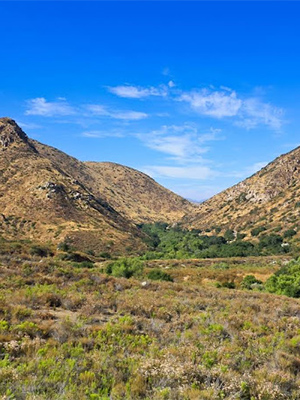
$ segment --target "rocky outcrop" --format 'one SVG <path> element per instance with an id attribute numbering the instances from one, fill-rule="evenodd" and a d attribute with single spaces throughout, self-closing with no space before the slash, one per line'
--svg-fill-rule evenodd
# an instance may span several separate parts
<path id="1" fill-rule="evenodd" d="M 0 119 L 0 148 L 3 150 L 7 149 L 11 145 L 15 143 L 18 144 L 23 143 L 30 147 L 33 151 L 38 152 L 35 148 L 29 141 L 28 137 L 24 131 L 20 128 L 14 120 L 6 117 Z"/>

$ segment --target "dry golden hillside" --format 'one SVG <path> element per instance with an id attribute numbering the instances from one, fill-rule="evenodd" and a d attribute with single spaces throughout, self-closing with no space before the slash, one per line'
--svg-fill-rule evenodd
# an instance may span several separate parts
<path id="1" fill-rule="evenodd" d="M 186 226 L 206 230 L 212 230 L 221 228 L 223 231 L 229 228 L 239 232 L 243 232 L 249 235 L 253 228 L 261 227 L 266 232 L 283 232 L 289 229 L 294 229 L 297 233 L 300 213 L 300 146 L 294 150 L 277 158 L 272 162 L 251 177 L 228 189 L 215 196 L 198 206 L 196 213 L 190 214 L 184 218 L 183 223 Z"/>
<path id="2" fill-rule="evenodd" d="M 0 118 L 0 196 L 1 200 L 0 213 L 0 233 L 9 238 L 13 237 L 58 242 L 69 239 L 77 248 L 125 253 L 134 249 L 138 251 L 143 249 L 144 245 L 141 240 L 142 234 L 136 227 L 136 223 L 147 222 L 164 221 L 172 223 L 181 219 L 185 213 L 192 210 L 193 206 L 186 200 L 159 185 L 147 175 L 127 167 L 111 163 L 84 163 L 54 148 L 30 139 L 14 121 L 8 118 Z"/>
<path id="3" fill-rule="evenodd" d="M 135 223 L 163 221 L 171 223 L 178 222 L 185 214 L 193 211 L 196 207 L 186 200 L 160 185 L 147 175 L 134 169 L 118 164 L 107 162 L 81 162 L 74 158 L 52 147 L 40 143 L 36 141 L 30 141 L 42 155 L 53 163 L 57 169 L 61 169 L 83 184 L 91 192 L 96 196 L 104 200 L 119 213 L 126 218 Z"/>
<path id="4" fill-rule="evenodd" d="M 51 153 L 52 149 L 29 140 L 27 136 L 14 121 L 8 118 L 0 118 L 0 127 L 0 231 L 3 236 L 44 241 L 48 240 L 58 242 L 68 239 L 78 248 L 105 251 L 124 252 L 134 248 L 136 250 L 144 248 L 140 238 L 141 234 L 134 224 L 124 218 L 99 196 L 95 196 L 83 182 L 77 179 L 80 174 L 80 168 L 83 164 L 60 152 L 62 158 L 73 165 L 72 171 L 79 173 L 70 174 L 70 167 L 57 160 L 47 157 L 47 150 Z M 40 151 L 43 146 L 44 152 Z"/>
<path id="5" fill-rule="evenodd" d="M 123 215 L 136 222 L 146 222 L 165 221 L 170 223 L 179 221 L 185 214 L 192 211 L 194 207 L 191 203 L 163 187 L 156 182 L 151 178 L 143 173 L 128 167 L 113 163 L 105 162 L 98 163 L 96 162 L 85 163 L 91 170 L 91 175 L 97 184 L 93 191 L 102 195 L 104 199 Z"/>

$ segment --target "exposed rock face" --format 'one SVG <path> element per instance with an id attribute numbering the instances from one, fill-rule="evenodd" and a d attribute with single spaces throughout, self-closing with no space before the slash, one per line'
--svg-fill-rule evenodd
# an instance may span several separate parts
<path id="1" fill-rule="evenodd" d="M 9 118 L 0 118 L 0 144 L 3 148 L 7 148 L 9 145 L 17 141 L 22 141 L 28 143 L 28 137 L 16 123 L 15 121 Z"/>
<path id="2" fill-rule="evenodd" d="M 15 143 L 18 144 L 23 143 L 31 147 L 33 151 L 37 152 L 36 151 L 34 147 L 29 141 L 28 137 L 23 131 L 17 124 L 14 120 L 6 117 L 2 118 L 0 118 L 0 147 L 2 150 L 6 149 L 11 145 Z"/>

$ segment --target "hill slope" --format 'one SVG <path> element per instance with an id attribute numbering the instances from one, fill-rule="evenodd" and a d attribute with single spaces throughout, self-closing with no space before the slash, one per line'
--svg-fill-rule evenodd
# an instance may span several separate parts
<path id="1" fill-rule="evenodd" d="M 177 222 L 187 213 L 191 212 L 196 208 L 193 204 L 160 185 L 147 175 L 134 169 L 118 164 L 107 162 L 81 162 L 70 156 L 52 147 L 40 143 L 36 141 L 30 141 L 42 155 L 53 163 L 56 167 L 66 172 L 80 182 L 96 196 L 102 198 L 120 214 L 124 217 L 135 223 L 163 221 L 171 223 Z"/>
<path id="2" fill-rule="evenodd" d="M 119 212 L 131 220 L 138 222 L 146 222 L 165 221 L 170 223 L 179 221 L 187 212 L 191 212 L 194 208 L 191 203 L 163 187 L 148 176 L 141 172 L 118 164 L 106 162 L 99 163 L 93 162 L 89 162 L 85 164 L 91 169 L 91 175 L 96 182 L 96 190 Z"/>
<path id="3" fill-rule="evenodd" d="M 7 237 L 14 237 L 58 241 L 69 239 L 78 247 L 87 249 L 114 250 L 120 253 L 133 248 L 137 250 L 144 248 L 141 238 L 143 234 L 138 230 L 135 224 L 145 222 L 165 221 L 171 223 L 180 220 L 186 211 L 190 211 L 193 207 L 190 203 L 161 186 L 148 176 L 130 168 L 111 163 L 84 163 L 54 148 L 30 139 L 12 119 L 0 117 L 0 197 L 1 201 L 0 212 L 0 233 Z"/>
<path id="4" fill-rule="evenodd" d="M 0 118 L 0 193 L 1 205 L 0 232 L 6 237 L 12 237 L 48 240 L 59 242 L 68 238 L 79 248 L 105 250 L 115 244 L 115 250 L 124 251 L 125 247 L 143 248 L 144 246 L 141 242 L 141 235 L 134 224 L 124 218 L 100 197 L 95 195 L 79 180 L 81 163 L 64 154 L 65 159 L 77 166 L 79 171 L 75 176 L 69 173 L 69 168 L 65 169 L 63 164 L 46 157 L 40 150 L 43 145 L 29 139 L 13 120 L 6 118 Z M 46 152 L 47 146 L 44 146 Z"/>
<path id="5" fill-rule="evenodd" d="M 219 228 L 223 231 L 227 229 L 232 229 L 238 232 L 243 232 L 250 236 L 251 229 L 259 227 L 267 232 L 277 232 L 284 231 L 288 229 L 299 229 L 297 224 L 300 214 L 300 146 L 294 150 L 277 158 L 272 162 L 255 174 L 247 179 L 213 197 L 200 205 L 197 209 L 196 213 L 189 214 L 183 220 L 183 224 L 189 227 L 213 231 L 215 227 Z"/>

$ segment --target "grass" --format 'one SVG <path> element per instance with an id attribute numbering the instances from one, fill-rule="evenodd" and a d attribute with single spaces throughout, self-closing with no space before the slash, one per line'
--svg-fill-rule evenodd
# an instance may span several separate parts
<path id="1" fill-rule="evenodd" d="M 141 275 L 127 279 L 108 275 L 105 271 L 111 261 L 96 262 L 88 268 L 73 266 L 73 262 L 55 256 L 41 257 L 29 254 L 32 244 L 13 245 L 14 249 L 6 243 L 0 257 L 0 393 L 3 399 L 149 399 L 191 399 L 227 399 L 262 400 L 298 399 L 300 395 L 300 333 L 299 300 L 253 290 L 242 290 L 243 279 L 250 274 L 264 283 L 285 261 L 277 257 L 245 259 L 215 260 L 169 260 L 145 261 Z M 147 278 L 150 272 L 157 269 L 168 274 L 174 281 L 154 281 Z M 236 289 L 215 286 L 233 281 Z"/>

